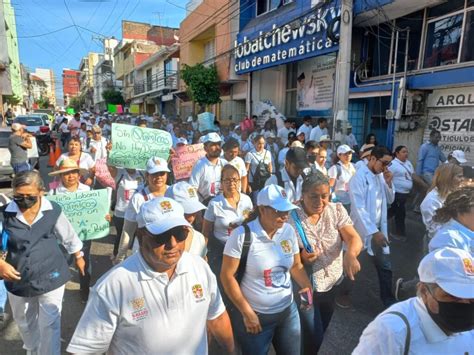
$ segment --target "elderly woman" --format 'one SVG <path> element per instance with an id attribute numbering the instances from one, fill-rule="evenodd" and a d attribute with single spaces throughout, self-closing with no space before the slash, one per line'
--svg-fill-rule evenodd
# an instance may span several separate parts
<path id="1" fill-rule="evenodd" d="M 302 186 L 302 200 L 296 204 L 301 208 L 291 212 L 290 224 L 295 227 L 297 233 L 303 263 L 311 267 L 314 295 L 314 325 L 304 319 L 302 324 L 310 329 L 302 329 L 311 333 L 305 340 L 305 353 L 315 354 L 322 344 L 324 333 L 329 325 L 335 306 L 335 298 L 338 287 L 344 278 L 343 273 L 352 281 L 356 273 L 360 271 L 360 265 L 357 259 L 363 245 L 359 235 L 353 226 L 352 222 L 346 210 L 341 203 L 330 203 L 330 183 L 327 177 L 318 171 L 306 178 Z M 343 241 L 346 245 L 347 249 L 343 256 Z M 302 312 L 302 316 L 308 315 Z"/>
<path id="2" fill-rule="evenodd" d="M 17 174 L 13 180 L 13 201 L 1 208 L 0 216 L 3 226 L 1 242 L 0 278 L 4 279 L 14 319 L 18 326 L 24 343 L 24 347 L 28 352 L 42 354 L 60 354 L 61 350 L 60 330 L 62 301 L 66 283 L 70 277 L 67 261 L 57 243 L 62 245 L 67 252 L 74 255 L 76 264 L 81 274 L 84 274 L 85 262 L 81 251 L 82 244 L 70 223 L 56 203 L 48 201 L 44 196 L 44 184 L 38 171 L 30 171 Z"/>
<path id="3" fill-rule="evenodd" d="M 90 154 L 86 153 L 82 151 L 82 145 L 80 139 L 77 137 L 72 137 L 68 144 L 68 152 L 62 154 L 57 160 L 54 169 L 57 170 L 59 166 L 64 159 L 70 159 L 74 161 L 78 164 L 81 169 L 87 170 L 90 173 L 82 178 L 85 185 L 91 186 L 93 182 L 93 175 L 95 163 Z"/>
<path id="4" fill-rule="evenodd" d="M 272 342 L 277 354 L 299 354 L 301 336 L 299 314 L 293 298 L 291 278 L 301 287 L 300 293 L 306 300 L 306 307 L 311 307 L 311 285 L 300 259 L 297 237 L 294 230 L 287 222 L 290 210 L 298 208 L 289 201 L 285 191 L 277 185 L 271 184 L 259 191 L 257 198 L 257 208 L 245 224 L 232 232 L 225 246 L 221 275 L 221 279 L 225 292 L 237 309 L 233 317 L 234 325 L 234 334 L 240 343 L 243 354 L 267 354 Z"/>
<path id="5" fill-rule="evenodd" d="M 223 167 L 221 174 L 222 193 L 211 200 L 205 213 L 203 223 L 202 231 L 208 242 L 208 260 L 212 270 L 217 275 L 219 275 L 221 268 L 224 247 L 233 229 L 240 225 L 248 216 L 253 207 L 250 197 L 240 192 L 240 178 L 239 171 L 234 165 L 228 164 Z"/>

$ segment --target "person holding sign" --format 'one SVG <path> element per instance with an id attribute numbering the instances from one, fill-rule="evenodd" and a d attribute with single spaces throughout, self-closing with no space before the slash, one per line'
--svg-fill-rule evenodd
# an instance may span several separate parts
<path id="1" fill-rule="evenodd" d="M 94 161 L 90 155 L 82 151 L 82 145 L 80 139 L 77 137 L 72 137 L 69 142 L 68 147 L 68 152 L 63 154 L 57 159 L 56 163 L 55 170 L 58 170 L 60 165 L 62 161 L 66 159 L 70 159 L 76 162 L 80 168 L 88 171 L 88 174 L 83 175 L 83 181 L 85 185 L 91 186 L 93 182 L 93 173 L 95 165 Z"/>
<path id="2" fill-rule="evenodd" d="M 166 160 L 159 157 L 152 157 L 147 161 L 145 179 L 148 185 L 144 188 L 136 191 L 133 195 L 125 212 L 123 230 L 120 238 L 119 249 L 117 256 L 114 261 L 114 263 L 118 263 L 124 260 L 130 245 L 133 244 L 133 239 L 137 226 L 137 216 L 140 210 L 141 205 L 145 202 L 153 199 L 157 197 L 164 196 L 168 187 L 166 183 L 170 172 Z"/>
<path id="3" fill-rule="evenodd" d="M 38 171 L 25 171 L 17 174 L 13 180 L 13 201 L 0 209 L 0 217 L 3 226 L 1 239 L 0 278 L 4 279 L 14 319 L 18 326 L 24 343 L 23 348 L 32 353 L 43 354 L 61 354 L 61 308 L 66 283 L 70 278 L 68 264 L 57 243 L 62 245 L 68 254 L 74 255 L 76 265 L 80 274 L 84 275 L 85 262 L 83 258 L 82 243 L 58 204 L 48 201 L 44 196 L 45 187 Z"/>

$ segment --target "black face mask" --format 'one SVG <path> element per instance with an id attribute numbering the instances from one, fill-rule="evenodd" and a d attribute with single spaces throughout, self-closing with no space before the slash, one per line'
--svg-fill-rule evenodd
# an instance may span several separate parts
<path id="1" fill-rule="evenodd" d="M 431 312 L 428 306 L 426 307 L 429 314 L 435 323 L 442 329 L 452 333 L 456 333 L 468 331 L 474 329 L 474 303 L 442 302 L 437 300 L 439 309 L 439 313 L 435 314 Z"/>
<path id="2" fill-rule="evenodd" d="M 307 155 L 307 159 L 309 163 L 314 164 L 316 160 L 316 155 Z"/>
<path id="3" fill-rule="evenodd" d="M 30 208 L 37 203 L 38 199 L 38 196 L 14 196 L 13 199 L 20 209 L 28 209 Z"/>

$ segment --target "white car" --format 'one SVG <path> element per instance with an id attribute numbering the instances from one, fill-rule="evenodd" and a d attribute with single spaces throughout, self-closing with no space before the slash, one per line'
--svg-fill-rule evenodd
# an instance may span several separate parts
<path id="1" fill-rule="evenodd" d="M 0 181 L 10 181 L 12 178 L 13 170 L 10 164 L 10 160 L 11 156 L 8 148 L 9 138 L 11 134 L 11 128 L 0 128 Z"/>

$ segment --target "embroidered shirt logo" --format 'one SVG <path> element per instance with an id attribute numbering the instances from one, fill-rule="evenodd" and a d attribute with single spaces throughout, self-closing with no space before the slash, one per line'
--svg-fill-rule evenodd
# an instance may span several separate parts
<path id="1" fill-rule="evenodd" d="M 281 192 L 281 196 L 286 199 L 287 199 L 287 195 L 286 191 L 282 189 Z"/>
<path id="2" fill-rule="evenodd" d="M 197 284 L 193 286 L 192 287 L 192 291 L 194 296 L 196 300 L 199 300 L 203 298 L 204 294 L 203 295 L 203 290 L 201 284 Z"/>
<path id="3" fill-rule="evenodd" d="M 188 194 L 190 198 L 196 198 L 196 190 L 194 188 L 190 187 L 188 190 Z"/>
<path id="4" fill-rule="evenodd" d="M 133 310 L 131 314 L 133 320 L 135 321 L 139 321 L 144 319 L 148 317 L 149 313 L 148 309 L 145 306 L 145 301 L 143 297 L 131 299 L 130 304 Z"/>
<path id="5" fill-rule="evenodd" d="M 291 246 L 288 240 L 282 240 L 280 243 L 282 249 L 284 253 L 291 253 Z"/>
<path id="6" fill-rule="evenodd" d="M 160 206 L 163 212 L 169 212 L 173 210 L 172 206 L 170 202 L 171 201 L 161 201 L 160 204 Z"/>

